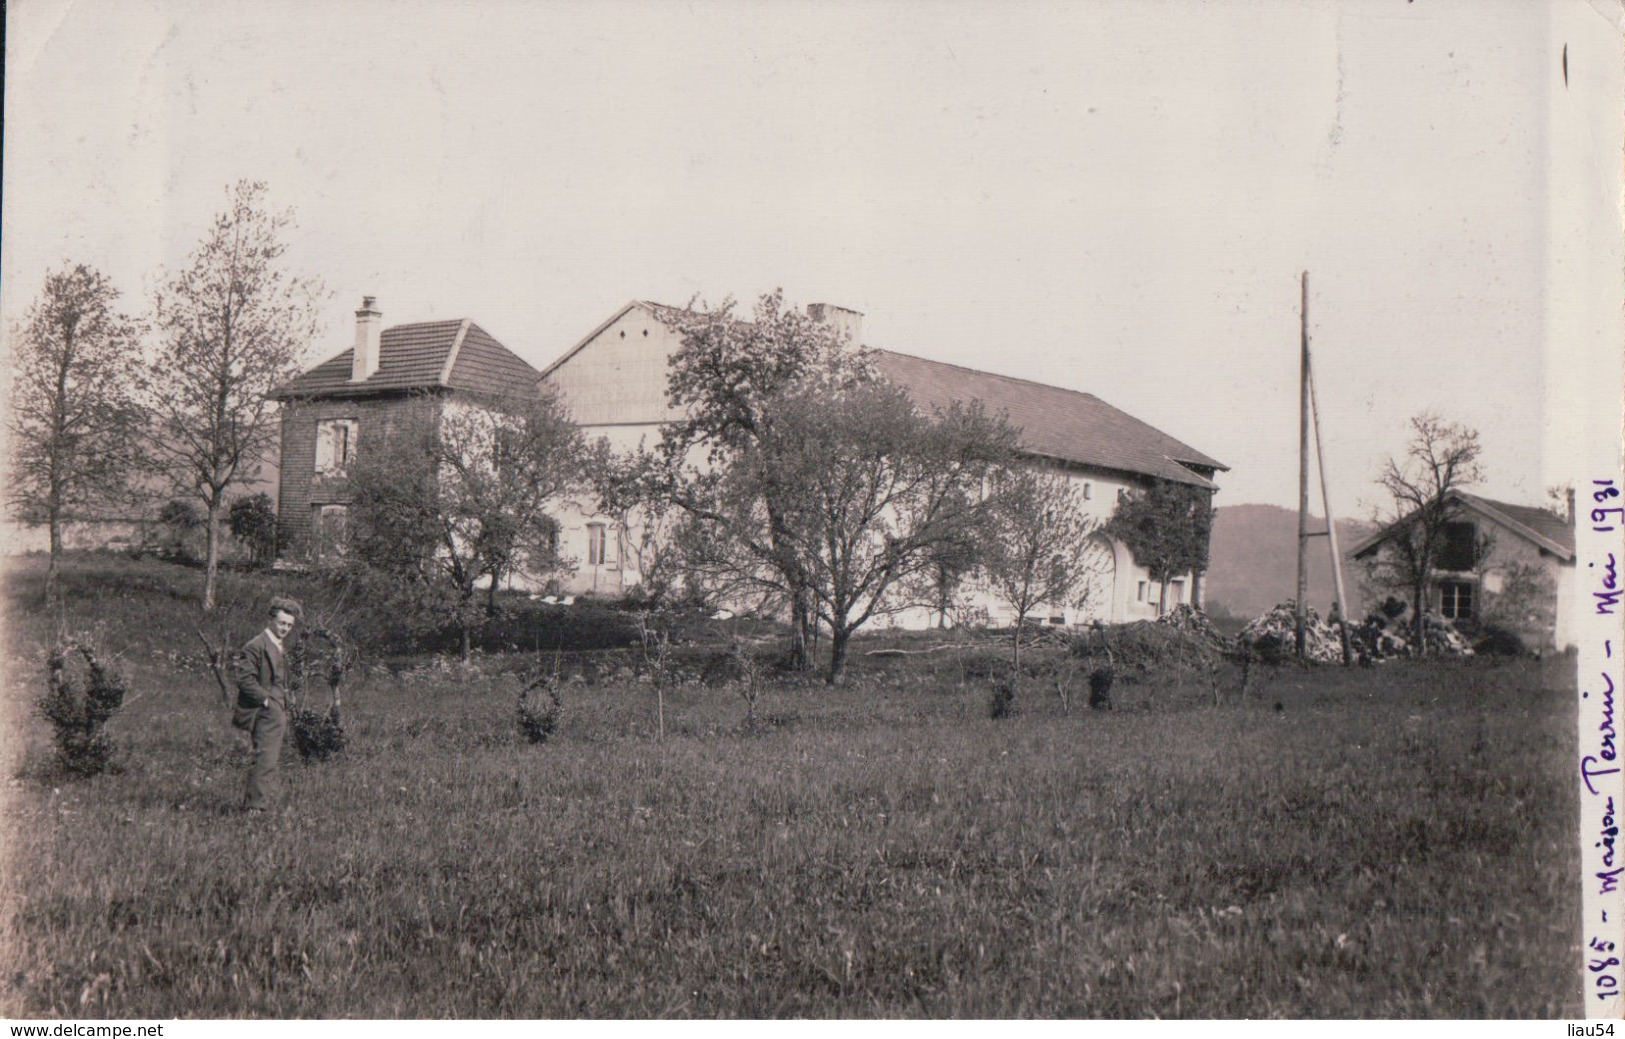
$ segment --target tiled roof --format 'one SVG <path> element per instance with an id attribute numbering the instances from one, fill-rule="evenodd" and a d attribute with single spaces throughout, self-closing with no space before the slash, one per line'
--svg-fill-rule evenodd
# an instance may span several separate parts
<path id="1" fill-rule="evenodd" d="M 1228 468 L 1218 461 L 1089 394 L 884 350 L 871 351 L 873 363 L 882 376 L 906 390 L 919 406 L 941 408 L 954 401 L 979 401 L 990 413 L 1004 413 L 1011 425 L 1020 429 L 1021 448 L 1035 455 L 1203 486 L 1213 485 L 1187 465 L 1220 471 Z"/>
<path id="2" fill-rule="evenodd" d="M 1229 467 L 1091 395 L 884 350 L 869 351 L 879 374 L 905 389 L 919 407 L 943 407 L 953 401 L 979 401 L 992 413 L 1004 412 L 1012 425 L 1022 429 L 1021 446 L 1030 453 L 1067 462 L 1153 476 L 1206 487 L 1214 486 L 1204 475 L 1189 468 L 1225 470 Z M 685 309 L 636 299 L 628 303 L 545 369 L 548 375 L 571 359 L 628 311 L 639 306 L 671 325 L 686 313 Z"/>
<path id="3" fill-rule="evenodd" d="M 272 396 L 279 399 L 322 396 L 349 396 L 445 387 L 483 394 L 533 393 L 541 374 L 470 320 L 465 319 L 405 324 L 386 329 L 380 335 L 380 360 L 378 370 L 364 382 L 351 381 L 354 349 L 347 350 L 315 367 L 274 391 Z"/>
<path id="4" fill-rule="evenodd" d="M 1459 490 L 1450 492 L 1449 498 L 1527 539 L 1538 547 L 1565 561 L 1572 561 L 1575 556 L 1575 541 L 1573 525 L 1547 510 L 1538 507 L 1500 502 Z M 1353 556 L 1366 556 L 1390 537 L 1396 528 L 1410 521 L 1415 512 L 1374 532 L 1351 547 L 1349 553 Z"/>
<path id="5" fill-rule="evenodd" d="M 477 393 L 498 395 L 536 392 L 541 373 L 511 351 L 477 325 L 470 323 L 446 384 L 451 388 Z"/>

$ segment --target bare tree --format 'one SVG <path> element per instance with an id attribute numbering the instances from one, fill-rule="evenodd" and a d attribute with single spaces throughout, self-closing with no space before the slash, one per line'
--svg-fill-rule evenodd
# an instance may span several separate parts
<path id="1" fill-rule="evenodd" d="M 1373 557 L 1373 578 L 1378 582 L 1405 589 L 1411 596 L 1416 643 L 1424 653 L 1423 620 L 1430 586 L 1446 537 L 1446 528 L 1453 515 L 1449 500 L 1452 492 L 1481 481 L 1484 473 L 1479 463 L 1480 447 L 1477 431 L 1424 412 L 1410 419 L 1411 435 L 1403 458 L 1387 458 L 1378 481 L 1390 498 L 1391 515 L 1377 519 L 1384 524 L 1387 550 Z"/>
<path id="2" fill-rule="evenodd" d="M 1022 626 L 1028 615 L 1041 604 L 1061 607 L 1082 605 L 1088 594 L 1090 575 L 1088 541 L 1099 526 L 1086 512 L 1080 494 L 1065 475 L 1019 468 L 1003 470 L 994 482 L 982 558 L 983 571 L 994 595 L 1014 612 L 1013 666 L 1019 669 Z"/>
<path id="3" fill-rule="evenodd" d="M 134 400 L 138 331 L 133 321 L 115 309 L 119 294 L 104 274 L 79 263 L 47 274 L 42 292 L 12 335 L 16 346 L 10 417 L 13 463 L 11 501 L 24 515 L 43 518 L 48 527 L 50 552 L 45 585 L 46 602 L 58 598 L 64 522 L 78 509 L 127 501 L 141 461 L 141 413 Z"/>
<path id="4" fill-rule="evenodd" d="M 285 235 L 294 226 L 291 212 L 269 209 L 264 183 L 242 180 L 228 190 L 228 207 L 218 215 L 183 269 L 168 273 L 154 300 L 154 324 L 159 338 L 155 357 L 141 386 L 144 403 L 154 418 L 153 453 L 180 491 L 198 499 L 206 509 L 207 545 L 203 609 L 214 609 L 222 523 L 229 489 L 255 472 L 276 440 L 278 414 L 269 392 L 298 373 L 298 356 L 318 332 L 319 281 L 284 271 Z"/>

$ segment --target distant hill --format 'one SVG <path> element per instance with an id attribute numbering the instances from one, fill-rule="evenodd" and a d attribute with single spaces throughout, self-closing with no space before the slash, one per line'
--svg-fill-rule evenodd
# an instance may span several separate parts
<path id="1" fill-rule="evenodd" d="M 1206 605 L 1211 612 L 1227 612 L 1251 619 L 1296 594 L 1297 541 L 1297 512 L 1273 505 L 1243 504 L 1215 509 L 1209 569 L 1204 579 Z M 1311 538 L 1308 550 L 1308 604 L 1324 615 L 1335 596 L 1327 538 Z M 1343 570 L 1348 594 L 1354 605 L 1353 616 L 1361 616 L 1359 588 L 1360 565 L 1347 559 L 1347 549 L 1373 529 L 1369 522 L 1345 518 L 1338 523 L 1339 545 L 1345 555 Z M 1319 516 L 1310 516 L 1310 531 L 1326 530 L 1324 522 Z"/>

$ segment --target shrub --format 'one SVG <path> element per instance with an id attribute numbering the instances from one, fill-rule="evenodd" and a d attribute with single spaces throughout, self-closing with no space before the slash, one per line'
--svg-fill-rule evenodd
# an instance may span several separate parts
<path id="1" fill-rule="evenodd" d="M 556 730 L 562 715 L 562 699 L 559 688 L 560 677 L 556 666 L 552 673 L 535 673 L 521 677 L 517 703 L 517 719 L 521 732 L 531 744 L 543 744 Z M 531 705 L 530 695 L 534 690 L 546 693 L 546 702 L 540 705 Z"/>
<path id="2" fill-rule="evenodd" d="M 327 628 L 315 627 L 299 633 L 292 641 L 287 658 L 290 697 L 289 722 L 296 751 L 307 761 L 321 761 L 343 750 L 348 742 L 342 727 L 340 686 L 357 659 L 354 649 L 338 634 Z M 332 700 L 324 715 L 300 706 L 297 700 L 311 690 L 313 679 L 319 679 L 327 685 Z M 325 650 L 317 644 L 325 642 Z"/>
<path id="3" fill-rule="evenodd" d="M 1108 666 L 1117 669 L 1129 668 L 1146 671 L 1165 666 L 1208 670 L 1218 661 L 1219 651 L 1206 635 L 1168 624 L 1151 621 L 1137 621 L 1128 624 L 1090 629 L 1077 634 L 1071 641 L 1070 650 L 1073 656 L 1088 660 L 1104 660 Z"/>
<path id="4" fill-rule="evenodd" d="M 1483 654 L 1505 656 L 1524 656 L 1528 651 L 1526 644 L 1519 634 L 1509 629 L 1494 625 L 1484 625 L 1480 638 L 1473 644 L 1474 654 Z"/>
<path id="5" fill-rule="evenodd" d="M 292 734 L 295 748 L 302 758 L 308 761 L 321 761 L 343 750 L 348 742 L 340 722 L 336 705 L 325 715 L 304 708 L 295 708 L 289 712 L 289 724 Z"/>
<path id="6" fill-rule="evenodd" d="M 252 567 L 268 567 L 274 555 L 276 534 L 276 513 L 268 494 L 262 492 L 251 496 L 239 498 L 232 502 L 228 514 L 228 522 L 232 535 L 248 548 Z"/>
<path id="7" fill-rule="evenodd" d="M 1114 683 L 1115 674 L 1110 667 L 1097 669 L 1090 674 L 1089 681 L 1090 690 L 1089 705 L 1092 709 L 1101 710 L 1110 710 L 1112 706 L 1111 690 Z"/>
<path id="8" fill-rule="evenodd" d="M 94 650 L 82 640 L 57 643 L 48 656 L 48 691 L 38 704 L 40 711 L 53 727 L 58 764 L 66 772 L 81 776 L 93 776 L 109 770 L 114 753 L 114 745 L 103 729 L 106 722 L 122 707 L 128 688 L 122 676 L 99 660 Z M 84 660 L 84 671 L 78 673 L 68 665 L 75 655 Z"/>

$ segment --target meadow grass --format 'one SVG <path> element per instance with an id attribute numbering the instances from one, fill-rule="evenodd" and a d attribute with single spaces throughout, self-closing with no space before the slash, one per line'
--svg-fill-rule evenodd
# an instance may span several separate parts
<path id="1" fill-rule="evenodd" d="M 235 814 L 246 757 L 163 569 L 148 563 L 107 577 L 95 610 L 138 696 L 109 728 L 125 748 L 125 771 L 77 782 L 53 773 L 46 726 L 24 710 L 43 686 L 40 649 L 59 621 L 29 613 L 23 578 L 11 582 L 10 727 L 0 1011 L 12 1016 L 221 1017 L 1581 1017 L 1572 667 L 1565 661 L 1439 662 L 1257 673 L 1244 700 L 1237 672 L 1221 674 L 1221 707 L 1203 684 L 1152 673 L 1118 685 L 1116 711 L 1065 710 L 1043 682 L 1020 687 L 1013 718 L 988 719 L 988 682 L 953 652 L 856 661 L 850 684 L 771 683 L 747 727 L 744 702 L 730 689 L 687 682 L 668 691 L 666 739 L 656 739 L 654 689 L 625 654 L 569 659 L 569 670 L 606 677 L 565 682 L 563 723 L 546 745 L 527 744 L 515 722 L 513 672 L 532 658 L 485 657 L 469 668 L 422 660 L 375 671 L 346 697 L 349 750 L 321 766 L 286 760 L 283 810 L 263 819 Z"/>

